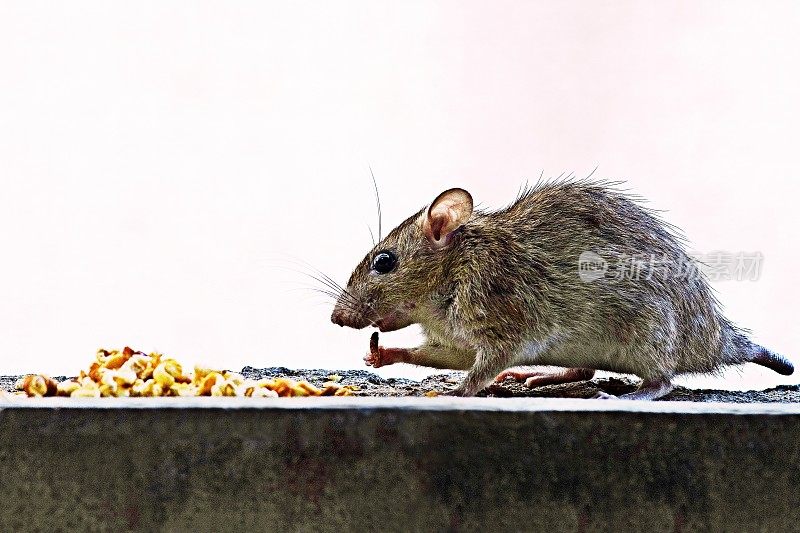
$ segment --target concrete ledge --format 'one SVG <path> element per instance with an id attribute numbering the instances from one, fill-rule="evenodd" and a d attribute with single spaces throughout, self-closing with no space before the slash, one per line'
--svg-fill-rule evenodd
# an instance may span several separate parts
<path id="1" fill-rule="evenodd" d="M 489 530 L 614 531 L 758 531 L 797 530 L 800 526 L 800 406 L 793 404 L 696 404 L 684 402 L 633 402 L 559 399 L 359 398 L 245 399 L 234 398 L 48 399 L 6 398 L 0 405 L 0 530 L 224 530 L 275 529 L 295 531 L 485 531 Z"/>
<path id="2" fill-rule="evenodd" d="M 800 403 L 696 403 L 680 401 L 656 401 L 599 400 L 564 398 L 464 398 L 442 396 L 431 398 L 409 397 L 355 397 L 257 398 L 226 397 L 94 398 L 66 398 L 58 397 L 32 398 L 8 396 L 0 399 L 0 411 L 7 409 L 182 409 L 266 410 L 270 409 L 287 410 L 354 409 L 365 412 L 377 410 L 440 411 L 579 412 L 586 413 L 599 412 L 701 414 L 782 415 L 800 415 Z"/>

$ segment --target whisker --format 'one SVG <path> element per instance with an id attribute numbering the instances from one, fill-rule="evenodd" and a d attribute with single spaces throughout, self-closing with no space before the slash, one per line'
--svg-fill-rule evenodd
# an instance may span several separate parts
<path id="1" fill-rule="evenodd" d="M 307 263 L 302 263 L 299 261 L 293 261 L 297 264 L 315 271 L 314 273 L 293 269 L 290 271 L 306 276 L 335 291 L 341 293 L 346 293 L 347 291 L 332 279 L 328 276 L 311 265 Z"/>
<path id="2" fill-rule="evenodd" d="M 297 265 L 314 271 L 314 274 L 322 277 L 327 281 L 326 286 L 327 285 L 338 290 L 344 291 L 344 288 L 329 276 L 311 264 L 306 261 L 299 259 L 292 259 L 291 261 Z M 311 275 L 307 272 L 302 271 L 298 272 L 307 275 Z M 320 283 L 324 283 L 321 280 L 317 279 Z"/>
<path id="3" fill-rule="evenodd" d="M 340 293 L 340 295 L 344 296 L 361 305 L 365 304 L 362 302 L 346 289 L 339 284 L 329 276 L 323 272 L 310 265 L 308 266 L 314 269 L 327 283 L 317 280 L 322 283 Z"/>
<path id="4" fill-rule="evenodd" d="M 338 286 L 332 285 L 328 283 L 322 279 L 311 273 L 299 271 L 294 271 L 315 281 L 331 291 L 331 292 L 336 294 L 338 299 L 339 294 L 340 295 L 344 293 Z"/>
<path id="5" fill-rule="evenodd" d="M 354 298 L 348 294 L 339 294 L 323 289 L 311 287 L 310 289 L 320 293 L 325 294 L 336 300 L 337 305 L 346 310 L 363 315 L 368 314 L 372 316 L 377 316 L 377 313 L 372 305 L 366 302 L 362 302 Z M 374 319 L 369 318 L 370 325 L 375 325 Z M 347 299 L 348 296 L 353 299 Z M 341 298 L 341 296 L 345 296 L 345 298 Z"/>
<path id="6" fill-rule="evenodd" d="M 291 268 L 286 269 L 295 273 L 300 274 L 317 282 L 322 285 L 322 288 L 314 287 L 305 287 L 323 293 L 335 300 L 348 310 L 359 313 L 366 311 L 373 316 L 377 316 L 377 312 L 373 304 L 361 300 L 326 274 L 308 262 L 304 260 L 294 257 L 283 260 L 305 269 L 311 270 L 313 272 Z M 370 319 L 370 324 L 374 326 L 374 321 Z"/>
<path id="7" fill-rule="evenodd" d="M 340 305 L 345 306 L 351 310 L 359 311 L 365 309 L 374 312 L 371 306 L 367 305 L 359 300 L 357 298 L 347 291 L 332 287 L 312 275 L 306 274 L 311 278 L 316 280 L 324 285 L 328 289 L 317 289 L 318 291 L 323 292 L 333 298 Z"/>
<path id="8" fill-rule="evenodd" d="M 346 310 L 359 313 L 363 312 L 363 308 L 358 307 L 354 303 L 346 301 L 339 301 L 336 294 L 330 292 L 323 289 L 316 288 L 312 287 L 307 287 L 307 289 L 317 293 L 325 295 L 337 301 L 337 305 Z"/>
<path id="9" fill-rule="evenodd" d="M 327 287 L 337 293 L 342 294 L 345 292 L 341 288 L 327 281 L 323 278 L 321 278 L 314 274 L 308 273 L 303 273 L 308 277 Z"/>
<path id="10" fill-rule="evenodd" d="M 365 309 L 372 310 L 367 306 L 362 305 L 362 303 L 355 300 L 351 300 L 346 298 L 342 299 L 341 294 L 327 289 L 316 287 L 307 287 L 302 287 L 302 288 L 326 295 L 336 301 L 338 305 L 348 310 L 360 312 Z"/>
<path id="11" fill-rule="evenodd" d="M 308 288 L 311 290 L 320 294 L 326 295 L 336 301 L 338 301 L 338 299 L 337 295 L 328 291 L 322 289 L 314 288 Z M 349 303 L 345 302 L 343 302 L 339 304 L 343 307 L 345 307 L 349 306 Z"/>
<path id="12" fill-rule="evenodd" d="M 371 165 L 369 168 L 373 183 L 374 188 L 378 214 L 378 242 L 380 242 L 382 238 L 382 211 L 380 199 L 377 185 L 373 170 L 372 170 Z"/>
<path id="13" fill-rule="evenodd" d="M 318 270 L 317 269 L 317 273 L 321 276 L 336 288 L 341 291 L 347 293 L 348 291 L 329 276 L 323 272 Z"/>

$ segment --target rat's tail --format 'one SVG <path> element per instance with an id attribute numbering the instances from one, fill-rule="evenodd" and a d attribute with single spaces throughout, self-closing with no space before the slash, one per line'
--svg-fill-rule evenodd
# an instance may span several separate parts
<path id="1" fill-rule="evenodd" d="M 782 375 L 791 375 L 794 371 L 794 366 L 788 359 L 781 355 L 773 352 L 764 347 L 754 343 L 745 336 L 741 334 L 737 334 L 734 338 L 734 344 L 737 348 L 742 362 L 751 362 L 768 368 Z"/>
<path id="2" fill-rule="evenodd" d="M 781 355 L 773 352 L 759 345 L 753 344 L 754 350 L 751 355 L 750 362 L 766 367 L 782 375 L 791 375 L 794 371 L 794 366 L 788 359 Z"/>

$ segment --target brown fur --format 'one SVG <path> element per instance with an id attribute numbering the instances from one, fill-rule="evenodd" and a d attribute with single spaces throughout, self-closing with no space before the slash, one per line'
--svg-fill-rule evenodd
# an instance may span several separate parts
<path id="1" fill-rule="evenodd" d="M 519 364 L 554 365 L 637 374 L 652 388 L 645 399 L 668 393 L 672 376 L 684 373 L 712 373 L 727 365 L 753 361 L 783 373 L 792 373 L 791 363 L 754 344 L 723 316 L 705 277 L 664 273 L 662 269 L 643 266 L 650 279 L 611 279 L 618 272 L 617 261 L 630 256 L 653 256 L 669 266 L 695 265 L 676 230 L 610 184 L 586 181 L 560 181 L 540 184 L 523 192 L 509 207 L 495 211 L 473 211 L 470 197 L 468 216 L 437 243 L 424 231 L 431 212 L 448 213 L 436 204 L 407 218 L 368 253 L 355 269 L 331 316 L 335 323 L 359 328 L 376 323 L 384 332 L 419 323 L 429 339 L 422 346 L 408 350 L 407 362 L 441 368 L 470 369 L 457 394 L 473 395 L 504 369 Z M 588 250 L 608 261 L 606 275 L 594 281 L 583 281 L 578 274 L 578 257 Z M 388 249 L 398 257 L 396 269 L 381 275 L 369 269 L 374 255 Z M 447 227 L 446 221 L 436 220 L 436 227 Z"/>

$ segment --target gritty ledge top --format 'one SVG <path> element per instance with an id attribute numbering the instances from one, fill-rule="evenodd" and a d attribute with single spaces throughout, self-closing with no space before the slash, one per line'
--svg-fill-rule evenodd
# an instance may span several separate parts
<path id="1" fill-rule="evenodd" d="M 96 410 L 117 409 L 186 409 L 207 410 L 211 409 L 234 410 L 349 410 L 365 412 L 380 410 L 409 411 L 508 412 L 579 412 L 583 413 L 602 412 L 669 414 L 784 415 L 800 415 L 800 403 L 700 403 L 673 401 L 594 400 L 565 398 L 463 398 L 441 397 L 432 398 L 406 397 L 377 398 L 373 397 L 255 398 L 219 397 L 119 398 L 31 398 L 6 396 L 0 399 L 0 410 L 33 409 L 92 409 Z"/>

